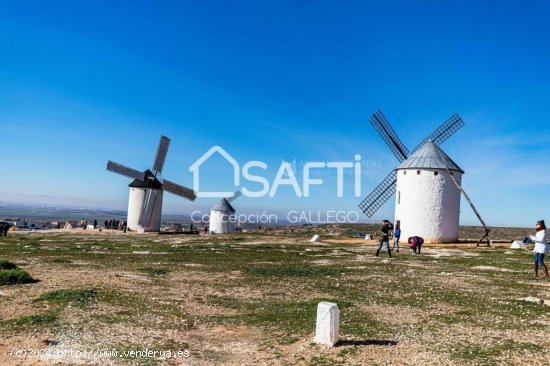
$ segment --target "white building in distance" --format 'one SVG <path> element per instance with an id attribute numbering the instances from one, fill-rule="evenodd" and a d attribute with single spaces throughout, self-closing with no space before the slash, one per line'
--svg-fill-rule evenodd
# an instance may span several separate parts
<path id="1" fill-rule="evenodd" d="M 231 216 L 235 214 L 235 210 L 226 198 L 222 198 L 215 206 L 211 208 L 209 222 L 209 232 L 217 234 L 230 233 L 234 231 L 236 227 L 234 220 L 231 219 Z"/>
<path id="2" fill-rule="evenodd" d="M 460 199 L 461 193 L 452 180 L 447 170 L 448 169 L 460 186 L 461 177 L 464 172 L 437 144 L 430 140 L 396 168 L 397 172 L 396 200 L 395 211 L 395 224 L 399 224 L 401 228 L 401 241 L 405 243 L 410 236 L 421 236 L 427 243 L 446 242 L 454 242 L 458 241 L 459 231 Z"/>

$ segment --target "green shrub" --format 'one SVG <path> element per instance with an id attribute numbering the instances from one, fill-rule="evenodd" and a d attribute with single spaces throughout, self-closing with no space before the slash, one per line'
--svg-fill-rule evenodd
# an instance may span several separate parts
<path id="1" fill-rule="evenodd" d="M 15 268 L 13 269 L 0 269 L 0 285 L 12 285 L 29 283 L 33 282 L 33 278 L 25 271 L 20 268 Z"/>
<path id="2" fill-rule="evenodd" d="M 8 261 L 0 261 L 0 270 L 5 270 L 14 269 L 18 268 L 16 264 L 13 263 Z"/>
<path id="3" fill-rule="evenodd" d="M 60 258 L 55 258 L 50 261 L 52 263 L 59 263 L 63 264 L 68 263 L 72 263 L 72 261 L 68 259 Z"/>
<path id="4" fill-rule="evenodd" d="M 147 273 L 151 276 L 155 277 L 156 276 L 164 276 L 170 271 L 166 269 L 156 268 L 142 268 L 141 271 L 143 271 Z"/>
<path id="5" fill-rule="evenodd" d="M 341 268 L 323 267 L 310 267 L 286 266 L 284 267 L 251 268 L 247 268 L 243 271 L 248 274 L 260 276 L 283 277 L 310 277 L 314 278 L 316 277 L 337 276 L 346 270 Z"/>
<path id="6" fill-rule="evenodd" d="M 73 302 L 80 306 L 86 306 L 90 304 L 96 300 L 98 295 L 96 289 L 70 289 L 68 290 L 59 290 L 47 292 L 41 295 L 36 301 L 48 301 L 56 303 L 69 303 Z"/>
<path id="7" fill-rule="evenodd" d="M 46 312 L 48 313 L 43 313 L 29 316 L 25 316 L 18 318 L 4 321 L 0 322 L 1 325 L 8 325 L 20 327 L 20 326 L 37 325 L 48 325 L 53 323 L 57 321 L 59 317 L 58 313 L 54 312 Z"/>

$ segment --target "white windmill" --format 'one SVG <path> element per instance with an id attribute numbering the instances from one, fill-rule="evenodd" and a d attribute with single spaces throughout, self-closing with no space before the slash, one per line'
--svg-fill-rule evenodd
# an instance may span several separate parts
<path id="1" fill-rule="evenodd" d="M 236 222 L 235 210 L 231 204 L 234 200 L 241 196 L 240 190 L 236 190 L 231 197 L 226 197 L 221 199 L 216 205 L 212 207 L 210 211 L 209 224 L 209 232 L 217 234 L 228 233 L 232 232 L 236 229 L 235 220 Z"/>
<path id="2" fill-rule="evenodd" d="M 128 229 L 141 232 L 147 231 L 156 232 L 160 231 L 163 190 L 193 201 L 196 197 L 195 193 L 190 189 L 160 177 L 164 165 L 170 142 L 169 138 L 161 136 L 156 156 L 152 170 L 148 169 L 142 172 L 111 161 L 107 162 L 107 170 L 134 179 L 129 186 L 129 197 L 127 223 Z"/>
<path id="3" fill-rule="evenodd" d="M 381 111 L 377 111 L 369 121 L 377 131 L 400 162 L 399 166 L 391 171 L 388 176 L 358 205 L 369 218 L 397 191 L 395 210 L 395 223 L 401 225 L 401 237 L 405 240 L 410 236 L 422 236 L 426 242 L 451 242 L 458 241 L 460 205 L 460 193 L 462 192 L 485 229 L 485 235 L 478 241 L 478 245 L 486 238 L 490 245 L 489 234 L 490 230 L 461 186 L 461 177 L 464 172 L 452 159 L 448 157 L 438 145 L 442 143 L 463 126 L 464 122 L 457 114 L 453 114 L 450 118 L 420 143 L 411 153 L 401 141 Z"/>
<path id="4" fill-rule="evenodd" d="M 451 174 L 459 182 L 464 171 L 445 154 L 433 141 L 430 140 L 396 168 L 397 174 L 395 215 L 395 222 L 400 224 L 402 234 L 404 238 L 417 235 L 423 237 L 426 242 L 452 242 L 458 240 L 459 233 L 460 191 L 451 180 Z"/>

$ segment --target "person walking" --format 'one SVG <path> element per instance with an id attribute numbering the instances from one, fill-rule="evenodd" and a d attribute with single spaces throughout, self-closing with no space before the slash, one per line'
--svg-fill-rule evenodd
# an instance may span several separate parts
<path id="1" fill-rule="evenodd" d="M 393 232 L 393 245 L 392 250 L 396 248 L 396 252 L 399 252 L 399 244 L 401 232 L 399 223 L 397 223 Z"/>
<path id="2" fill-rule="evenodd" d="M 538 277 L 538 272 L 539 266 L 542 267 L 545 277 L 549 279 L 548 269 L 544 262 L 544 257 L 548 250 L 548 246 L 546 238 L 546 228 L 544 220 L 541 220 L 536 223 L 536 236 L 530 236 L 535 243 L 534 250 L 535 255 L 534 268 L 534 273 L 535 277 Z"/>
<path id="3" fill-rule="evenodd" d="M 418 236 L 408 237 L 408 242 L 413 254 L 420 254 L 421 248 L 424 242 L 424 238 Z"/>
<path id="4" fill-rule="evenodd" d="M 11 226 L 8 222 L 0 222 L 0 237 L 6 237 L 8 231 Z"/>
<path id="5" fill-rule="evenodd" d="M 391 228 L 391 226 L 389 220 L 385 220 L 384 219 L 382 228 L 380 230 L 381 237 L 379 241 L 378 245 L 376 249 L 376 256 L 378 257 L 382 247 L 385 242 L 386 249 L 390 258 L 392 257 L 391 250 L 389 244 L 389 235 Z"/>

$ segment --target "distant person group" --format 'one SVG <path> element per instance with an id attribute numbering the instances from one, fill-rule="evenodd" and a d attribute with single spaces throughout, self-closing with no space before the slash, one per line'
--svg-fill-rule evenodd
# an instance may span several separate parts
<path id="1" fill-rule="evenodd" d="M 106 220 L 105 219 L 103 228 L 107 229 L 118 230 L 122 230 L 126 231 L 127 226 L 127 222 L 125 220 L 113 219 L 109 219 L 111 220 Z M 81 219 L 83 220 L 80 220 L 80 224 L 83 229 L 87 229 L 88 225 L 92 225 L 94 230 L 98 228 L 98 222 L 99 221 L 95 220 L 89 222 L 85 219 Z"/>
<path id="2" fill-rule="evenodd" d="M 544 220 L 538 220 L 535 226 L 535 236 L 531 235 L 530 238 L 535 244 L 533 249 L 534 253 L 534 265 L 533 269 L 535 278 L 539 276 L 539 270 L 540 268 L 547 279 L 550 279 L 548 268 L 544 261 L 545 254 L 549 252 L 550 249 L 547 240 L 546 226 Z M 389 257 L 392 258 L 392 249 L 399 253 L 401 232 L 399 222 L 394 228 L 389 220 L 383 220 L 383 225 L 380 230 L 380 238 L 376 250 L 376 256 L 378 257 L 384 244 Z M 408 238 L 408 243 L 412 253 L 415 254 L 420 254 L 422 245 L 424 244 L 424 239 L 419 236 L 413 236 Z M 390 249 L 390 245 L 389 241 L 390 235 L 393 235 L 393 245 Z"/>
<path id="3" fill-rule="evenodd" d="M 109 220 L 106 220 L 104 223 L 104 227 L 107 229 L 121 230 L 125 230 L 127 226 L 127 222 L 124 220 L 113 219 Z"/>
<path id="4" fill-rule="evenodd" d="M 386 250 L 390 258 L 392 257 L 392 250 L 396 250 L 398 253 L 400 248 L 400 243 L 401 231 L 399 222 L 396 224 L 395 229 L 389 220 L 383 220 L 383 225 L 379 232 L 381 236 L 378 243 L 376 250 L 376 256 L 378 257 L 383 246 L 385 245 Z M 417 236 L 413 236 L 408 238 L 408 243 L 411 250 L 413 254 L 420 254 L 421 248 L 424 243 L 424 238 Z M 393 246 L 390 248 L 389 238 L 391 234 L 393 237 Z"/>

